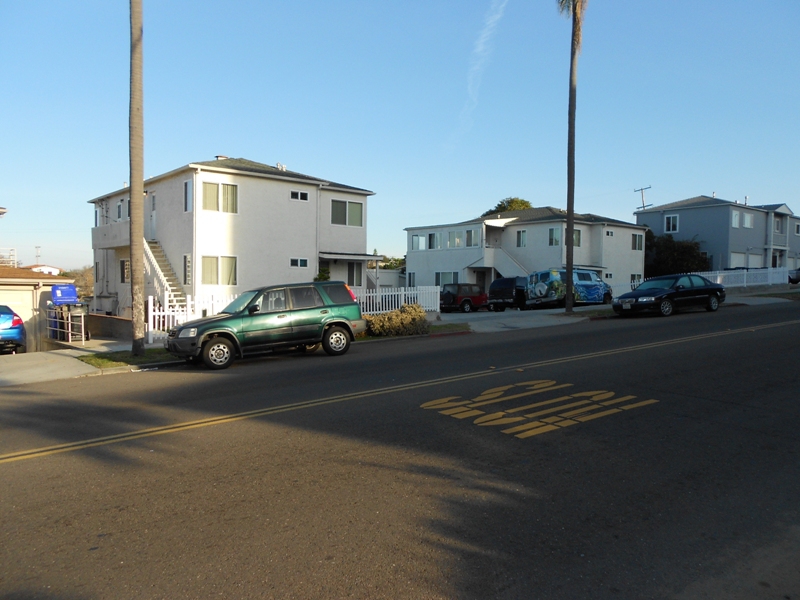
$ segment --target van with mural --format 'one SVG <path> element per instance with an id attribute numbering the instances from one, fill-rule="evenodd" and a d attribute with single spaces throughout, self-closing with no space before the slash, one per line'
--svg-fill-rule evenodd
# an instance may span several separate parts
<path id="1" fill-rule="evenodd" d="M 528 306 L 534 306 L 550 304 L 564 306 L 566 291 L 566 269 L 550 269 L 534 272 L 529 275 L 526 291 L 527 302 Z M 576 303 L 595 303 L 610 304 L 612 300 L 612 294 L 611 287 L 603 281 L 595 271 L 586 269 L 573 269 L 573 282 L 574 298 Z"/>

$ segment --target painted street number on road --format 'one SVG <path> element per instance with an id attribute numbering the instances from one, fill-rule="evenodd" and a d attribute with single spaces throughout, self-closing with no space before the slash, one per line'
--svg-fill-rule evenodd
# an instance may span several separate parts
<path id="1" fill-rule="evenodd" d="M 637 398 L 630 395 L 615 398 L 615 392 L 603 390 L 584 391 L 563 395 L 573 384 L 560 384 L 552 380 L 536 380 L 492 388 L 470 400 L 460 400 L 460 396 L 451 396 L 430 401 L 421 405 L 422 409 L 433 410 L 458 419 L 473 419 L 473 423 L 479 426 L 503 427 L 502 433 L 513 435 L 518 438 L 526 438 L 655 403 L 659 400 L 652 399 L 629 403 Z M 532 396 L 551 395 L 560 390 L 558 397 L 547 399 L 538 398 L 532 403 L 528 402 Z M 498 404 L 508 402 L 524 404 L 498 410 Z"/>

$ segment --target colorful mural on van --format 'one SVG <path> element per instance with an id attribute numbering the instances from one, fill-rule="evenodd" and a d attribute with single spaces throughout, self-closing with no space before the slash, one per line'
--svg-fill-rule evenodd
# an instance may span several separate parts
<path id="1" fill-rule="evenodd" d="M 528 303 L 533 305 L 554 303 L 562 305 L 566 292 L 566 269 L 549 269 L 532 273 L 528 277 L 526 295 Z M 595 271 L 584 269 L 573 269 L 573 286 L 575 301 L 581 303 L 610 303 L 612 299 L 612 294 L 610 286 L 603 282 Z"/>

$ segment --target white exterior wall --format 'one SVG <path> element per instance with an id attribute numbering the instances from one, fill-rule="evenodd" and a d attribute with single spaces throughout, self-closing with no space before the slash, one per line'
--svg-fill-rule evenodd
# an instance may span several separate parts
<path id="1" fill-rule="evenodd" d="M 412 250 L 412 239 L 414 235 L 425 236 L 426 242 L 428 233 L 440 232 L 446 243 L 448 231 L 479 227 L 473 224 L 413 229 L 407 231 L 407 244 L 406 267 L 408 273 L 414 273 L 417 286 L 435 285 L 435 272 L 459 271 L 459 282 L 475 282 L 475 272 L 469 266 L 486 255 L 486 264 L 491 262 L 490 252 L 504 251 L 529 273 L 550 268 L 562 268 L 566 263 L 566 251 L 565 240 L 566 226 L 564 222 L 536 222 L 532 223 L 509 224 L 503 228 L 489 228 L 486 241 L 491 247 L 490 251 L 483 248 L 453 248 Z M 603 279 L 610 285 L 629 282 L 631 274 L 644 274 L 644 251 L 632 251 L 631 233 L 644 234 L 644 230 L 618 225 L 606 227 L 602 225 L 576 224 L 576 230 L 581 230 L 581 247 L 574 247 L 574 265 L 598 269 L 602 278 L 609 272 L 613 277 Z M 552 227 L 559 231 L 559 246 L 549 246 L 549 231 Z M 516 247 L 517 234 L 520 230 L 526 230 L 526 247 Z M 605 229 L 611 229 L 616 234 L 612 237 L 606 237 Z"/>

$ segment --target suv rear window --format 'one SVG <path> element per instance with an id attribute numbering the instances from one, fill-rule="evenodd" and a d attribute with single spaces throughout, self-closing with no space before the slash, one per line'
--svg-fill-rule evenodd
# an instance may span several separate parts
<path id="1" fill-rule="evenodd" d="M 442 292 L 445 293 L 450 293 L 456 295 L 458 295 L 458 284 L 447 284 L 442 287 Z"/>
<path id="2" fill-rule="evenodd" d="M 354 302 L 354 301 L 344 284 L 330 284 L 321 286 L 332 301 L 336 304 L 345 304 Z"/>

